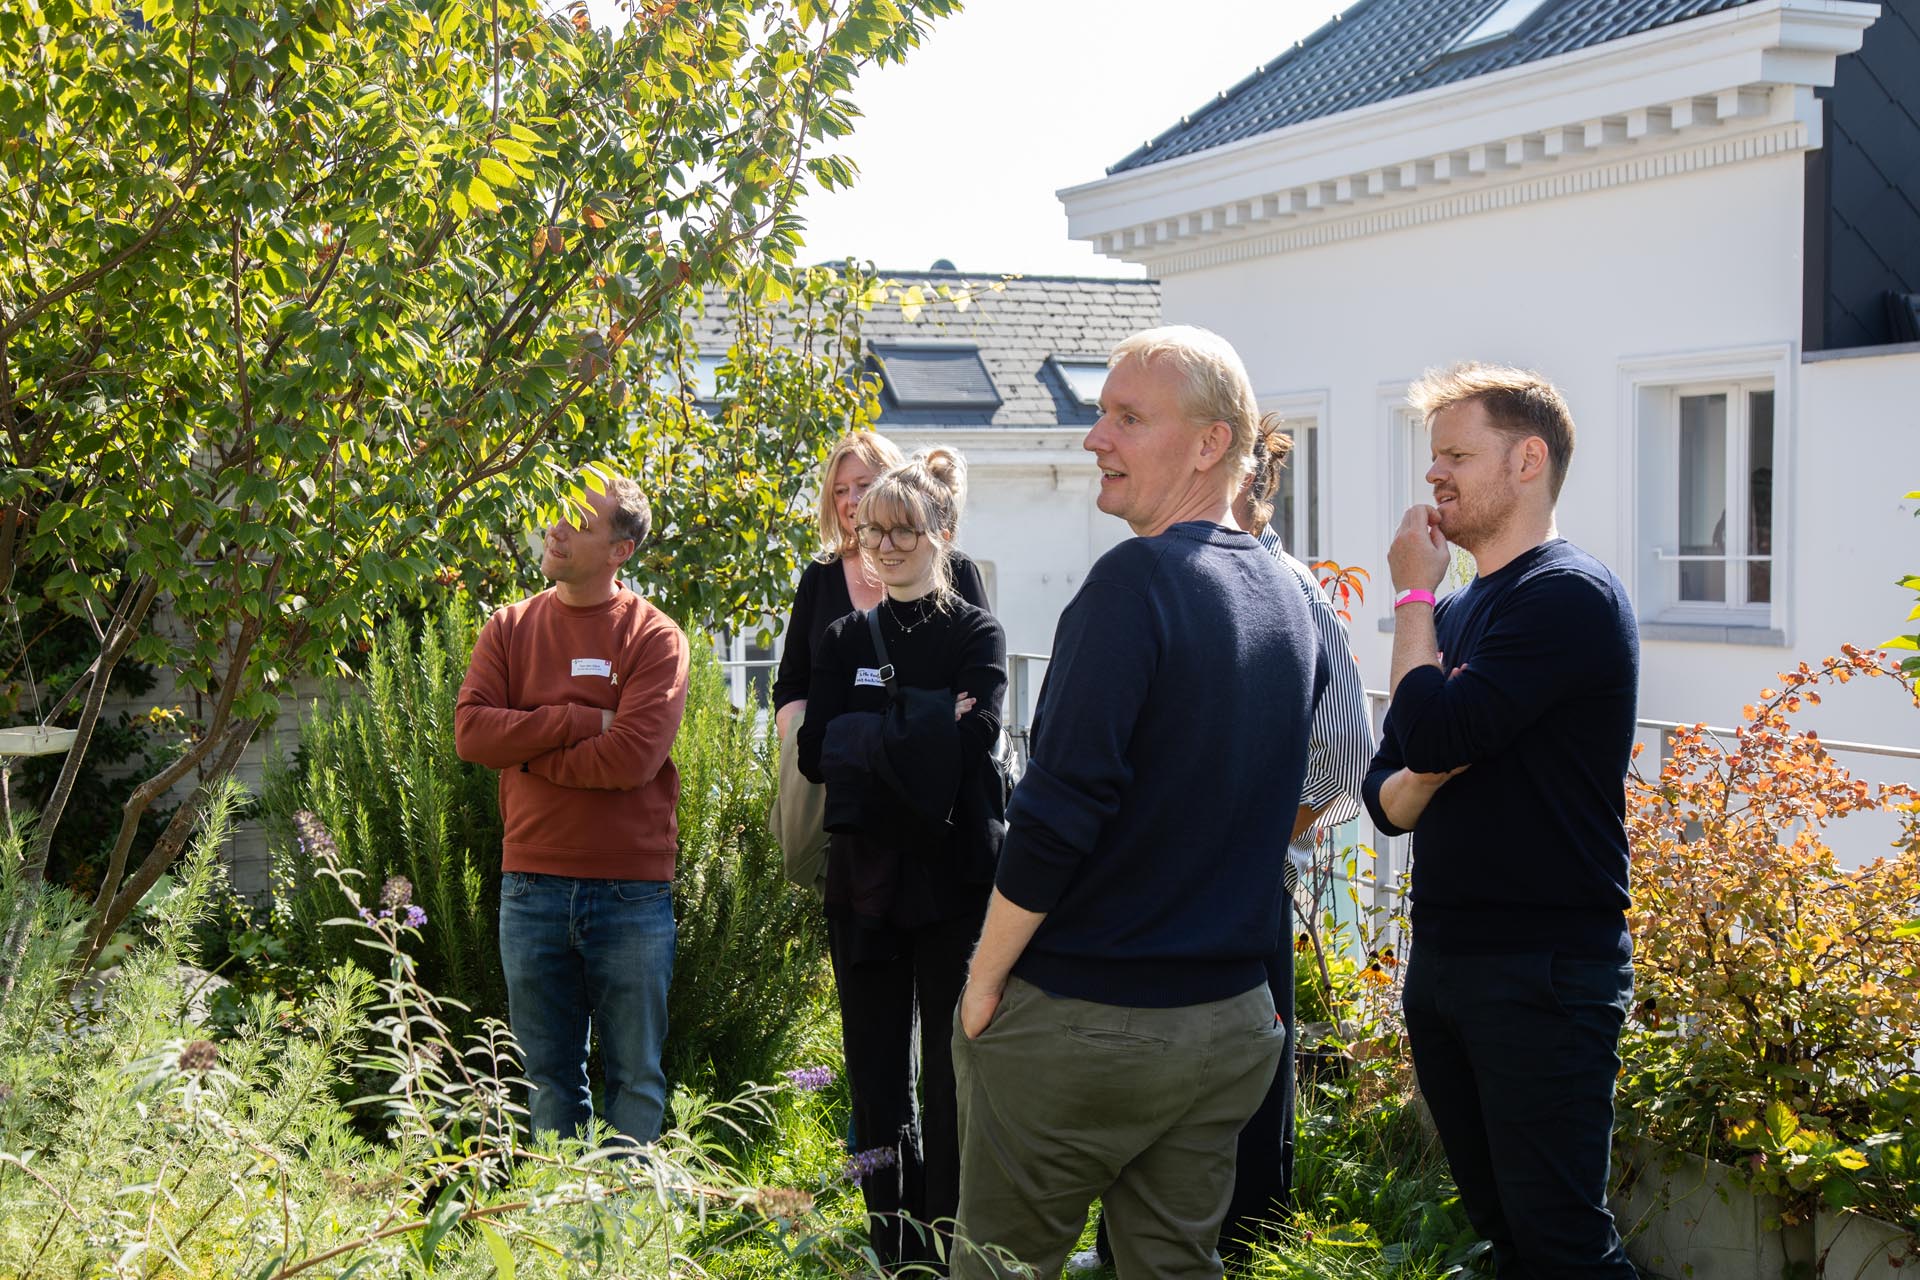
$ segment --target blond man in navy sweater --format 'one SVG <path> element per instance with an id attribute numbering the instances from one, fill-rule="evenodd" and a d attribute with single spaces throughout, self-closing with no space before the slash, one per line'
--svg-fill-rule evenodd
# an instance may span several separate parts
<path id="1" fill-rule="evenodd" d="M 1115 1259 L 1122 1277 L 1218 1277 L 1217 1234 L 1233 1188 L 1235 1137 L 1264 1097 L 1284 1047 L 1264 966 L 1279 946 L 1285 855 L 1302 783 L 1316 680 L 1315 637 L 1305 596 L 1257 540 L 1234 525 L 1230 504 L 1249 465 L 1258 411 L 1242 363 L 1223 338 L 1194 328 L 1167 328 L 1134 335 L 1114 349 L 1097 422 L 1084 443 L 1100 465 L 1099 509 L 1125 520 L 1135 535 L 1100 558 L 1062 615 L 1034 724 L 1029 764 L 1014 794 L 994 892 L 956 1019 L 954 1047 L 962 1135 L 961 1240 L 1000 1246 L 1039 1276 L 1057 1275 L 1097 1196 L 1111 1209 Z M 1019 1273 L 964 1247 L 953 1265 L 958 1277 Z"/>

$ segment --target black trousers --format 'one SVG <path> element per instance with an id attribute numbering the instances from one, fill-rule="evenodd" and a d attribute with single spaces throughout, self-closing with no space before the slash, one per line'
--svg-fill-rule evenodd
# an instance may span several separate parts
<path id="1" fill-rule="evenodd" d="M 914 929 L 872 930 L 829 915 L 829 939 L 841 1013 L 843 1047 L 852 1100 L 853 1130 L 861 1152 L 891 1151 L 891 1162 L 861 1179 L 872 1247 L 883 1264 L 930 1260 L 938 1256 L 927 1225 L 955 1217 L 959 1200 L 959 1147 L 956 1092 L 950 1040 L 952 1018 L 984 916 L 984 900 L 979 910 Z"/>
<path id="2" fill-rule="evenodd" d="M 1493 1244 L 1499 1280 L 1631 1280 L 1635 1277 L 1606 1204 L 1619 1036 L 1632 995 L 1631 963 L 1547 953 L 1471 956 L 1437 953 L 1416 943 L 1409 959 L 1403 1002 L 1417 1080 L 1432 1114 L 1472 1226 Z"/>

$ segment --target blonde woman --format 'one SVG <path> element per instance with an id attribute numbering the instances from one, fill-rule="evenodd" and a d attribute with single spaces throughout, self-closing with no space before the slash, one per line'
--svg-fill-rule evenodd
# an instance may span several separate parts
<path id="1" fill-rule="evenodd" d="M 1004 633 L 991 614 L 959 597 L 950 584 L 953 556 L 946 535 L 963 482 L 964 464 L 952 450 L 935 448 L 879 478 L 858 505 L 855 529 L 863 560 L 884 589 L 876 606 L 837 618 L 816 646 L 806 716 L 798 731 L 798 765 L 807 778 L 826 784 L 826 829 L 831 832 L 824 893 L 861 1176 L 873 1250 L 884 1264 L 934 1261 L 933 1243 L 907 1222 L 937 1223 L 957 1213 L 959 1188 L 957 1098 L 948 1038 L 969 955 L 984 915 L 1004 830 L 1004 792 L 993 757 L 1006 682 Z"/>
<path id="2" fill-rule="evenodd" d="M 814 653 L 830 623 L 856 610 L 869 610 L 880 603 L 884 586 L 855 552 L 855 513 L 862 497 L 881 474 L 905 462 L 900 450 L 884 436 L 863 429 L 843 436 L 829 452 L 820 472 L 818 521 L 821 540 L 820 551 L 803 572 L 796 590 L 772 694 L 780 737 L 786 740 L 805 711 Z M 960 598 L 980 608 L 988 608 L 984 585 L 977 566 L 960 551 L 949 548 L 948 555 L 953 588 Z M 955 526 L 964 493 L 964 471 L 950 514 Z M 942 534 L 950 542 L 956 530 L 948 528 Z"/>

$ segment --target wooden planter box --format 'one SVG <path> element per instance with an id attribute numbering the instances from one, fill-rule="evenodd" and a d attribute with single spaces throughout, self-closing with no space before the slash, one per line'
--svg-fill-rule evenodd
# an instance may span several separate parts
<path id="1" fill-rule="evenodd" d="M 1728 1166 L 1693 1155 L 1676 1155 L 1652 1143 L 1636 1142 L 1625 1149 L 1612 1206 L 1631 1259 L 1649 1280 L 1768 1280 L 1793 1274 L 1830 1280 L 1920 1280 L 1920 1247 L 1903 1228 L 1863 1215 L 1819 1212 L 1813 1221 L 1770 1231 L 1765 1223 L 1777 1220 L 1782 1206 L 1777 1197 L 1753 1194 Z"/>

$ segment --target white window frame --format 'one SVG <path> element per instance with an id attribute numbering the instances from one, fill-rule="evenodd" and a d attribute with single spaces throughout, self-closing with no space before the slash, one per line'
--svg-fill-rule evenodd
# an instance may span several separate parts
<path id="1" fill-rule="evenodd" d="M 1292 487 L 1293 509 L 1296 517 L 1293 528 L 1280 528 L 1277 523 L 1282 505 L 1275 501 L 1275 528 L 1288 552 L 1305 563 L 1325 559 L 1330 541 L 1330 496 L 1333 492 L 1330 418 L 1331 394 L 1326 389 L 1298 391 L 1256 394 L 1262 415 L 1277 413 L 1283 419 L 1282 428 L 1294 437 L 1294 448 L 1281 479 Z M 1310 468 L 1303 428 L 1310 423 L 1316 437 Z M 1319 520 L 1309 527 L 1316 484 Z"/>
<path id="2" fill-rule="evenodd" d="M 1461 51 L 1508 38 L 1529 21 L 1545 4 L 1547 0 L 1502 0 L 1481 16 L 1475 25 L 1467 30 L 1452 47 L 1452 51 Z"/>
<path id="3" fill-rule="evenodd" d="M 1632 358 L 1619 364 L 1620 526 L 1626 535 L 1632 591 L 1645 639 L 1787 645 L 1792 595 L 1790 548 L 1793 544 L 1793 451 L 1797 364 L 1793 343 Z M 1691 602 L 1678 600 L 1679 564 L 1664 535 L 1677 510 L 1679 412 L 1681 396 L 1729 393 L 1727 563 L 1730 586 L 1745 567 L 1745 486 L 1735 478 L 1745 475 L 1747 393 L 1762 390 L 1773 393 L 1770 601 L 1762 604 Z"/>

